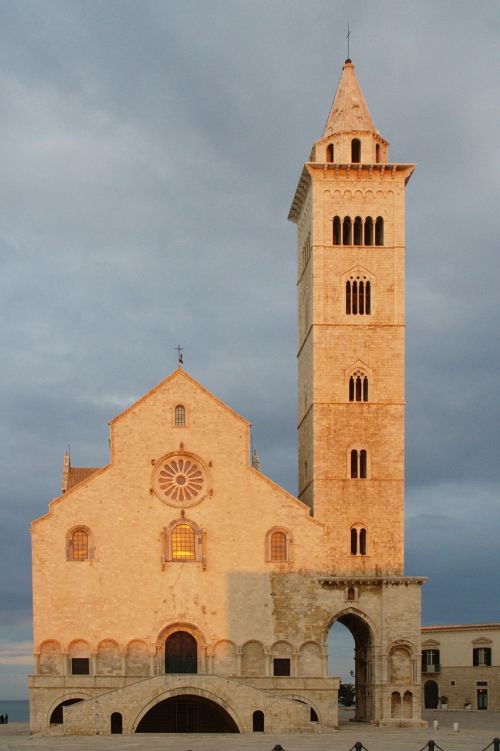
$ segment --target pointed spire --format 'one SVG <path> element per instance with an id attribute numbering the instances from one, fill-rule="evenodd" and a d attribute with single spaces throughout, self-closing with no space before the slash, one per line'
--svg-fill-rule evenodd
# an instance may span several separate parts
<path id="1" fill-rule="evenodd" d="M 347 59 L 344 65 L 334 100 L 324 129 L 323 138 L 339 133 L 353 131 L 366 131 L 378 134 L 372 119 L 356 75 L 354 66 L 350 59 Z"/>

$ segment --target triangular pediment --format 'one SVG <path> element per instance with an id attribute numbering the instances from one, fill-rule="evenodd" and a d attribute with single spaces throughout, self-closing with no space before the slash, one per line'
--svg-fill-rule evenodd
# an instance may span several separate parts
<path id="1" fill-rule="evenodd" d="M 440 646 L 440 642 L 433 639 L 429 639 L 423 642 L 422 643 L 422 648 L 433 648 L 438 647 Z"/>
<path id="2" fill-rule="evenodd" d="M 492 644 L 492 640 L 485 637 L 479 637 L 473 640 L 472 639 L 472 644 L 476 645 L 477 646 L 486 645 L 490 645 Z"/>

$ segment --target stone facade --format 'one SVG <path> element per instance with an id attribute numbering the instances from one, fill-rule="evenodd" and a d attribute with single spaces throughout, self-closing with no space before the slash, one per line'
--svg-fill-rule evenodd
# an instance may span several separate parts
<path id="1" fill-rule="evenodd" d="M 422 579 L 403 576 L 404 246 L 404 188 L 414 166 L 388 164 L 388 144 L 374 128 L 350 61 L 345 66 L 326 128 L 302 174 L 289 217 L 298 224 L 299 388 L 299 498 L 295 498 L 251 465 L 249 424 L 180 368 L 110 423 L 110 463 L 103 468 L 76 468 L 65 458 L 62 495 L 50 503 L 48 513 L 32 524 L 35 673 L 30 679 L 32 732 L 87 734 L 181 729 L 171 717 L 184 713 L 190 729 L 276 732 L 338 727 L 338 679 L 327 675 L 327 634 L 333 622 L 340 621 L 354 634 L 357 718 L 380 724 L 420 725 L 420 600 Z M 352 217 L 352 234 L 339 244 L 334 217 Z M 361 142 L 351 153 L 353 139 Z"/>
<path id="2" fill-rule="evenodd" d="M 500 623 L 468 625 L 429 626 L 422 628 L 422 706 L 429 708 L 439 708 L 445 703 L 450 710 L 493 710 L 500 711 Z"/>

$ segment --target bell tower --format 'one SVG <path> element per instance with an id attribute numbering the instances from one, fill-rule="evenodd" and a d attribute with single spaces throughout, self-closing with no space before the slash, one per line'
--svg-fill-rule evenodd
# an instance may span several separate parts
<path id="1" fill-rule="evenodd" d="M 389 162 L 389 144 L 376 130 L 350 59 L 346 60 L 322 137 L 313 146 L 309 160 L 304 166 L 288 217 L 297 225 L 298 369 L 299 497 L 311 507 L 314 517 L 328 524 L 333 539 L 328 561 L 339 574 L 403 575 L 404 549 L 404 322 L 405 187 L 414 170 L 414 165 Z"/>

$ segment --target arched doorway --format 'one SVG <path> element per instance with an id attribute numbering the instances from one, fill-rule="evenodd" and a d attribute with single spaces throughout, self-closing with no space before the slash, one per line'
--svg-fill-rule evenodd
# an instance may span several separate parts
<path id="1" fill-rule="evenodd" d="M 165 645 L 165 673 L 197 673 L 197 643 L 195 638 L 189 633 L 185 631 L 176 631 L 167 638 Z"/>
<path id="2" fill-rule="evenodd" d="M 438 684 L 433 680 L 427 680 L 424 685 L 424 707 L 427 709 L 436 709 L 438 706 L 438 699 L 439 693 Z"/>
<path id="3" fill-rule="evenodd" d="M 111 713 L 110 724 L 110 728 L 111 734 L 122 734 L 123 730 L 123 723 L 122 714 L 118 712 Z"/>
<path id="4" fill-rule="evenodd" d="M 230 715 L 218 704 L 203 697 L 192 695 L 179 695 L 159 702 L 146 713 L 137 726 L 136 733 L 239 733 L 238 727 Z"/>
<path id="5" fill-rule="evenodd" d="M 341 675 L 341 682 L 354 682 L 355 712 L 354 719 L 358 721 L 370 721 L 373 716 L 373 693 L 372 689 L 373 677 L 373 637 L 368 623 L 355 613 L 347 612 L 335 618 L 329 629 L 332 633 L 336 623 L 342 624 L 350 633 L 354 642 L 354 656 L 353 669 L 349 671 L 351 677 Z M 335 654 L 332 654 L 333 660 L 329 659 L 329 673 L 334 674 L 336 666 Z"/>

